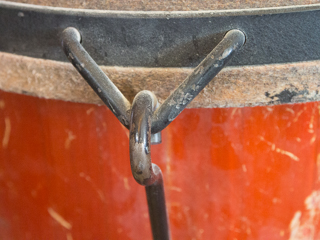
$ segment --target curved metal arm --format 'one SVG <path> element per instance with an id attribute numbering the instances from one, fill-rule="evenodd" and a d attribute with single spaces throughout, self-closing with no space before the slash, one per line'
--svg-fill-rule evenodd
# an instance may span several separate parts
<path id="1" fill-rule="evenodd" d="M 166 100 L 157 110 L 152 118 L 152 133 L 156 133 L 161 131 L 177 117 L 180 113 L 199 93 L 222 69 L 228 62 L 234 54 L 245 42 L 245 34 L 238 30 L 230 30 L 221 41 L 211 52 L 194 70 L 180 85 Z M 119 90 L 103 72 L 85 50 L 80 43 L 81 38 L 79 32 L 74 28 L 66 28 L 62 34 L 62 46 L 65 53 L 74 66 L 104 102 L 112 111 L 124 126 L 128 128 L 129 122 L 130 103 L 122 94 Z"/>
<path id="2" fill-rule="evenodd" d="M 113 83 L 104 73 L 81 45 L 81 36 L 77 29 L 70 27 L 63 31 L 61 37 L 62 41 L 61 43 L 64 51 L 69 60 L 87 82 L 102 100 L 114 114 L 125 127 L 129 128 L 130 103 Z"/>
<path id="3" fill-rule="evenodd" d="M 147 197 L 150 218 L 153 236 L 153 240 L 169 240 L 170 238 L 164 191 L 162 174 L 160 169 L 157 165 L 152 163 L 150 150 L 151 144 L 151 122 L 152 116 L 157 104 L 157 100 L 154 94 L 148 91 L 141 91 L 135 96 L 132 106 L 130 125 L 130 136 L 129 140 L 130 148 L 130 157 L 131 169 L 135 180 L 140 184 L 145 186 Z"/>
<path id="4" fill-rule="evenodd" d="M 240 30 L 230 30 L 221 41 L 208 55 L 194 70 L 179 86 L 161 105 L 155 112 L 152 119 L 152 134 L 162 130 L 176 118 L 182 111 L 203 89 L 222 69 L 229 61 L 237 50 L 242 47 L 245 41 L 245 36 Z"/>

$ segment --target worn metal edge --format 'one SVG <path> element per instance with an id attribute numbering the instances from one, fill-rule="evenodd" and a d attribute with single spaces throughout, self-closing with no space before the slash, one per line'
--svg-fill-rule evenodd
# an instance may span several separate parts
<path id="1" fill-rule="evenodd" d="M 320 60 L 315 61 L 284 64 L 275 64 L 255 66 L 235 67 L 229 67 L 221 71 L 191 103 L 188 108 L 211 108 L 257 106 L 314 101 L 320 101 Z M 0 52 L 0 89 L 11 92 L 21 93 L 43 98 L 85 103 L 102 104 L 102 102 L 82 78 L 70 63 L 39 59 Z M 154 68 L 132 67 L 111 67 L 101 66 L 102 70 L 107 73 L 110 78 L 129 100 L 131 101 L 140 90 L 149 90 L 155 93 L 160 102 L 164 101 L 167 97 L 183 80 L 193 70 L 189 68 Z"/>
<path id="2" fill-rule="evenodd" d="M 38 12 L 45 13 L 55 13 L 71 15 L 79 15 L 102 17 L 100 16 L 111 17 L 134 18 L 183 18 L 181 17 L 190 18 L 214 17 L 221 16 L 235 16 L 258 15 L 278 14 L 283 13 L 288 13 L 309 11 L 318 10 L 320 9 L 320 4 L 301 5 L 289 6 L 275 7 L 261 8 L 239 9 L 217 10 L 184 11 L 131 11 L 109 10 L 78 9 L 61 7 L 41 6 L 32 4 L 18 3 L 14 2 L 0 1 L 0 7 L 3 8 L 14 9 L 18 9 Z"/>
<path id="3" fill-rule="evenodd" d="M 112 66 L 163 67 L 195 67 L 216 45 L 226 32 L 232 29 L 238 29 L 244 32 L 247 37 L 245 45 L 234 58 L 230 61 L 229 66 L 236 66 L 309 61 L 320 59 L 319 41 L 317 41 L 320 31 L 317 24 L 320 19 L 320 4 L 292 7 L 268 8 L 264 10 L 259 9 L 229 10 L 181 12 L 183 16 L 172 14 L 177 18 L 172 18 L 164 12 L 141 12 L 141 17 L 137 11 L 104 11 L 88 10 L 72 10 L 65 8 L 43 7 L 33 5 L 10 3 L 11 8 L 0 7 L 1 32 L 0 43 L 0 51 L 33 57 L 63 61 L 67 60 L 61 50 L 59 36 L 64 29 L 71 26 L 79 29 L 83 39 L 83 46 L 98 64 Z M 230 16 L 226 15 L 205 17 L 208 13 L 213 14 L 222 14 L 230 12 L 244 14 L 249 12 L 255 15 L 240 16 Z M 282 14 L 272 14 L 278 11 L 282 12 L 289 11 Z M 3 6 L 8 6 L 8 2 L 2 2 Z M 60 9 L 64 9 L 61 13 Z"/>

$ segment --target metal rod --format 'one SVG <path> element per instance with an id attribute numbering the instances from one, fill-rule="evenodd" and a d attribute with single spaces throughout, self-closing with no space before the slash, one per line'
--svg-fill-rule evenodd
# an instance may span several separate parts
<path id="1" fill-rule="evenodd" d="M 157 181 L 156 181 L 151 185 L 145 187 L 148 205 L 150 220 L 153 237 L 154 240 L 170 240 L 170 235 L 167 217 L 167 212 L 165 200 L 164 188 L 162 174 L 160 170 L 156 164 L 154 168 L 158 168 L 159 173 L 159 177 Z"/>
<path id="2" fill-rule="evenodd" d="M 245 42 L 245 34 L 238 30 L 230 30 L 221 41 L 208 55 L 194 70 L 164 102 L 155 112 L 152 119 L 152 134 L 162 130 L 174 120 L 182 111 L 199 93 L 221 70 L 225 66 L 235 53 Z"/>
<path id="3" fill-rule="evenodd" d="M 135 180 L 141 185 L 145 186 L 147 197 L 151 225 L 153 237 L 154 240 L 169 240 L 170 238 L 164 191 L 162 175 L 160 168 L 151 162 L 151 124 L 152 115 L 157 105 L 157 100 L 154 94 L 148 91 L 141 91 L 135 96 L 132 106 L 130 125 L 130 137 L 129 141 L 130 149 L 130 160 L 132 173 Z"/>
<path id="4" fill-rule="evenodd" d="M 62 47 L 65 53 L 69 60 L 97 94 L 108 107 L 125 127 L 129 128 L 129 122 L 130 110 L 131 104 L 113 83 L 99 67 L 82 46 L 81 43 L 81 36 L 77 29 L 70 27 L 63 31 L 61 37 L 62 43 Z"/>

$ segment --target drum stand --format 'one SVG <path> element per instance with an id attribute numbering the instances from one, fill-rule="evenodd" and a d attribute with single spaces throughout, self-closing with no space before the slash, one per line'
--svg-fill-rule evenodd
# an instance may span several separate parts
<path id="1" fill-rule="evenodd" d="M 137 94 L 134 99 L 132 105 L 106 75 L 102 71 L 95 62 L 81 45 L 81 36 L 77 29 L 73 28 L 68 28 L 63 31 L 61 37 L 63 50 L 70 61 L 73 65 L 123 125 L 130 130 L 129 142 L 130 148 L 130 156 L 131 168 L 134 179 L 140 184 L 145 186 L 153 237 L 156 240 L 166 240 L 170 239 L 170 234 L 166 206 L 162 174 L 160 168 L 151 161 L 151 144 L 157 144 L 161 143 L 161 131 L 175 119 L 182 111 L 199 93 L 223 68 L 237 51 L 242 47 L 245 42 L 245 36 L 240 30 L 229 30 L 221 41 L 180 85 L 160 106 L 155 95 L 149 91 L 142 91 Z"/>

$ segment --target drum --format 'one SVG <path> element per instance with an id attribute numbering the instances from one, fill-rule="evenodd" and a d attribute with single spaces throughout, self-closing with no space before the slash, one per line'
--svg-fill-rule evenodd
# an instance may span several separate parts
<path id="1" fill-rule="evenodd" d="M 67 60 L 60 46 L 60 34 L 67 27 L 76 27 L 82 35 L 82 44 L 129 101 L 141 90 L 152 90 L 162 104 L 170 94 L 193 70 L 223 37 L 226 29 L 235 28 L 242 30 L 246 36 L 246 42 L 229 63 L 162 133 L 162 143 L 151 147 L 151 159 L 162 169 L 171 239 L 318 239 L 320 235 L 319 140 L 319 94 L 320 50 L 318 40 L 317 20 L 320 16 L 320 7 L 317 1 L 250 1 L 233 3 L 229 1 L 162 1 L 155 3 L 151 1 L 67 1 L 28 0 L 15 2 L 0 1 L 0 88 L 0 238 L 6 239 L 152 239 L 147 201 L 143 187 L 135 182 L 130 169 L 129 144 L 130 134 Z"/>

